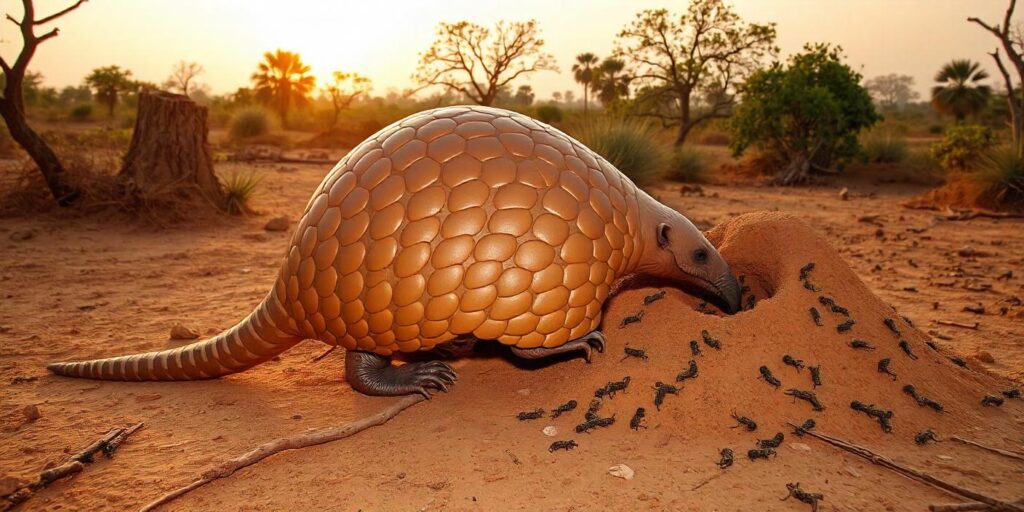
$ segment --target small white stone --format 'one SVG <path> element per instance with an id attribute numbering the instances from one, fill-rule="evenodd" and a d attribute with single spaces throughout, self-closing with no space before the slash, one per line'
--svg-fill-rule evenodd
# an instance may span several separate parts
<path id="1" fill-rule="evenodd" d="M 610 467 L 608 471 L 610 475 L 627 480 L 634 479 L 635 473 L 631 468 L 624 464 L 617 464 L 617 465 Z"/>
<path id="2" fill-rule="evenodd" d="M 516 393 L 522 396 L 529 396 L 530 394 L 530 389 L 526 388 L 524 388 L 516 391 Z"/>
<path id="3" fill-rule="evenodd" d="M 789 443 L 790 448 L 796 450 L 802 451 L 809 452 L 812 450 L 810 446 L 806 444 L 796 442 L 798 443 Z"/>
<path id="4" fill-rule="evenodd" d="M 955 459 L 954 458 L 954 457 L 946 455 L 937 455 L 938 458 L 942 460 L 947 460 L 947 461 Z"/>
<path id="5" fill-rule="evenodd" d="M 542 431 L 544 435 L 551 437 L 556 436 L 558 432 L 557 428 L 552 425 L 550 425 L 545 427 Z"/>

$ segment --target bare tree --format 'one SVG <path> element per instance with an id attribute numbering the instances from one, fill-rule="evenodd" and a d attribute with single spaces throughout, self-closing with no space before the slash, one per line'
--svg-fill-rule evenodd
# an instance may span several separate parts
<path id="1" fill-rule="evenodd" d="M 350 107 L 357 97 L 369 92 L 371 88 L 371 80 L 356 73 L 347 73 L 340 71 L 334 71 L 332 75 L 333 81 L 323 87 L 322 92 L 332 103 L 332 115 L 330 124 L 327 131 L 331 134 L 337 124 L 341 112 Z"/>
<path id="2" fill-rule="evenodd" d="M 778 51 L 774 44 L 776 33 L 774 24 L 746 24 L 723 0 L 693 0 L 685 13 L 676 16 L 663 9 L 645 10 L 637 14 L 636 19 L 618 34 L 619 42 L 615 57 L 623 59 L 631 69 L 631 83 L 637 87 L 637 104 L 641 108 L 640 115 L 660 119 L 664 126 L 678 126 L 675 146 L 681 146 L 693 128 L 713 118 L 726 117 L 734 103 L 738 85 L 768 57 L 773 57 Z M 706 105 L 695 105 L 701 97 L 714 99 Z"/>
<path id="3" fill-rule="evenodd" d="M 24 13 L 20 21 L 9 15 L 6 17 L 20 29 L 23 45 L 20 53 L 12 65 L 0 56 L 0 67 L 3 71 L 5 79 L 2 98 L 0 98 L 0 112 L 12 137 L 29 155 L 38 166 L 56 202 L 61 206 L 68 206 L 73 203 L 80 193 L 77 189 L 65 181 L 65 170 L 57 156 L 41 136 L 30 127 L 26 121 L 23 91 L 23 86 L 28 66 L 38 46 L 42 43 L 58 35 L 60 30 L 55 27 L 40 35 L 35 34 L 35 27 L 47 24 L 76 9 L 87 0 L 78 0 L 68 7 L 53 14 L 37 19 L 32 0 L 22 0 Z"/>
<path id="4" fill-rule="evenodd" d="M 493 30 L 467 21 L 452 23 L 439 23 L 437 31 L 437 38 L 427 52 L 421 55 L 419 66 L 413 78 L 422 85 L 420 89 L 432 86 L 441 86 L 450 91 L 462 94 L 475 103 L 482 105 L 491 105 L 502 89 L 521 76 L 543 70 L 558 71 L 552 56 L 542 51 L 543 43 L 535 19 L 524 22 L 498 22 Z"/>
<path id="5" fill-rule="evenodd" d="M 919 93 L 913 89 L 914 81 L 913 76 L 892 73 L 892 74 L 877 76 L 865 82 L 864 86 L 878 102 L 881 107 L 885 109 L 901 108 L 911 101 L 919 98 Z"/>
<path id="6" fill-rule="evenodd" d="M 175 64 L 170 75 L 164 82 L 164 87 L 172 91 L 188 96 L 198 87 L 194 82 L 195 78 L 205 71 L 202 65 L 195 62 L 187 62 L 183 60 Z"/>
<path id="7" fill-rule="evenodd" d="M 969 17 L 968 21 L 977 24 L 994 35 L 998 40 L 1008 59 L 1016 71 L 1019 85 L 1024 83 L 1024 41 L 1020 38 L 1020 30 L 1014 30 L 1011 25 L 1011 21 L 1015 8 L 1016 0 L 1010 0 L 1002 24 L 991 25 L 975 17 Z M 1019 157 L 1024 155 L 1024 90 L 1015 90 L 1010 74 L 1003 62 L 998 48 L 991 54 L 1004 80 L 1007 91 L 1007 100 L 1010 113 L 1010 124 L 1014 146 Z"/>

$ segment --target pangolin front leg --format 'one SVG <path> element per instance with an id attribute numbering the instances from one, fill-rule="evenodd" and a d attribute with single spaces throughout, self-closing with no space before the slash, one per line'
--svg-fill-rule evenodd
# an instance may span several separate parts
<path id="1" fill-rule="evenodd" d="M 457 377 L 451 366 L 441 361 L 412 362 L 400 366 L 392 365 L 390 358 L 369 352 L 357 351 L 348 351 L 346 355 L 346 377 L 352 388 L 367 395 L 382 396 L 398 396 L 418 393 L 429 399 L 430 397 L 429 388 L 447 392 L 447 386 L 453 384 Z"/>
<path id="2" fill-rule="evenodd" d="M 526 359 L 539 359 L 569 352 L 579 351 L 583 351 L 585 360 L 589 363 L 591 360 L 592 350 L 596 349 L 598 352 L 603 353 L 605 346 L 605 340 L 603 335 L 599 330 L 595 330 L 577 339 L 571 340 L 560 346 L 551 348 L 543 347 L 532 348 L 526 349 L 511 347 L 511 351 L 518 357 Z"/>

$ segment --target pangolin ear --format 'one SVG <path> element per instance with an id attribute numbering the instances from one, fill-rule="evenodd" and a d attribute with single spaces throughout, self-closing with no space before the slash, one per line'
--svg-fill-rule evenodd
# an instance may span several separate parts
<path id="1" fill-rule="evenodd" d="M 668 233 L 670 228 L 666 223 L 660 223 L 657 227 L 657 243 L 660 248 L 664 248 L 668 247 L 669 243 Z"/>

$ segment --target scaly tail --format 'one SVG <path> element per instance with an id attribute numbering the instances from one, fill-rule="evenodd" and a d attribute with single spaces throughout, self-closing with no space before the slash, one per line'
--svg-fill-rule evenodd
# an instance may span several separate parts
<path id="1" fill-rule="evenodd" d="M 158 381 L 208 379 L 242 371 L 270 359 L 298 343 L 302 338 L 294 333 L 294 324 L 272 291 L 262 303 L 246 318 L 231 328 L 212 338 L 175 349 L 87 361 L 54 363 L 46 367 L 57 375 L 104 380 Z"/>

